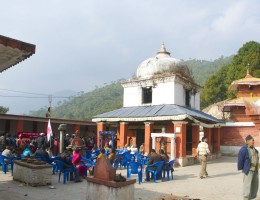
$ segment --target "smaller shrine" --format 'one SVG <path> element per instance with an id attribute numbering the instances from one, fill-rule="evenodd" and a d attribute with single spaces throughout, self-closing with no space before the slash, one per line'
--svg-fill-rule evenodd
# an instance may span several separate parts
<path id="1" fill-rule="evenodd" d="M 224 102 L 222 109 L 225 122 L 221 128 L 221 149 L 222 153 L 229 155 L 237 155 L 238 152 L 241 146 L 244 145 L 244 141 L 245 137 L 249 134 L 253 136 L 255 141 L 255 145 L 257 149 L 260 149 L 260 86 L 260 78 L 253 77 L 249 72 L 249 68 L 245 77 L 241 79 L 232 82 L 229 89 L 236 91 L 236 98 Z"/>

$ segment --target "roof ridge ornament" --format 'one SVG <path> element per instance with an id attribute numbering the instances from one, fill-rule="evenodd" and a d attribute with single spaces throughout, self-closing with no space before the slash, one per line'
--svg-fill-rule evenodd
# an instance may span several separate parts
<path id="1" fill-rule="evenodd" d="M 252 78 L 253 77 L 250 73 L 249 68 L 250 70 L 250 63 L 248 63 L 246 67 L 247 69 L 247 73 L 245 77 L 246 78 Z"/>
<path id="2" fill-rule="evenodd" d="M 165 55 L 165 54 L 170 56 L 170 55 L 169 51 L 168 53 L 165 47 L 164 42 L 163 42 L 160 49 L 157 53 L 157 55 Z"/>

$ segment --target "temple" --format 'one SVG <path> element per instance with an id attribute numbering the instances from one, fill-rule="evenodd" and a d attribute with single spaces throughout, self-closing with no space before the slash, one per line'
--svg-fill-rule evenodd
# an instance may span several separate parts
<path id="1" fill-rule="evenodd" d="M 241 146 L 244 145 L 244 139 L 249 133 L 254 137 L 256 149 L 260 148 L 259 136 L 260 132 L 259 130 L 260 128 L 260 78 L 256 78 L 251 75 L 247 69 L 247 73 L 245 77 L 241 79 L 232 82 L 229 89 L 231 90 L 235 90 L 236 94 L 236 98 L 231 100 L 225 101 L 222 107 L 223 117 L 226 122 L 222 125 L 221 132 L 221 149 L 222 153 L 229 155 L 237 155 L 238 152 Z"/>
<path id="2" fill-rule="evenodd" d="M 124 91 L 123 107 L 113 111 L 94 116 L 93 121 L 97 123 L 97 136 L 100 137 L 99 133 L 106 131 L 116 131 L 117 141 L 117 148 L 123 148 L 126 143 L 133 142 L 139 148 L 142 143 L 144 143 L 145 152 L 150 153 L 151 148 L 155 148 L 157 152 L 161 147 L 178 163 L 182 166 L 193 164 L 197 146 L 202 136 L 208 137 L 209 146 L 215 157 L 220 156 L 220 124 L 222 121 L 200 111 L 200 95 L 201 87 L 194 82 L 189 69 L 181 60 L 171 57 L 169 52 L 167 52 L 163 43 L 160 49 L 155 56 L 147 59 L 138 66 L 136 73 L 134 77 L 122 83 Z M 98 143 L 103 140 L 97 139 Z"/>

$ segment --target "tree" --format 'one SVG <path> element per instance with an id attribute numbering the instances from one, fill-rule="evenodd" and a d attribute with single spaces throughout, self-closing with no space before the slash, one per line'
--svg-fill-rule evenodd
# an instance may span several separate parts
<path id="1" fill-rule="evenodd" d="M 239 49 L 237 54 L 234 57 L 231 64 L 224 66 L 207 80 L 204 86 L 201 96 L 201 107 L 202 109 L 214 103 L 224 100 L 228 98 L 231 99 L 235 97 L 235 93 L 233 91 L 229 91 L 228 89 L 231 83 L 235 80 L 237 80 L 245 77 L 247 69 L 246 67 L 248 63 L 250 66 L 250 74 L 256 77 L 260 78 L 260 44 L 253 41 L 251 41 L 244 44 L 242 48 Z"/>
<path id="2" fill-rule="evenodd" d="M 6 114 L 9 110 L 9 108 L 7 107 L 0 106 L 0 114 Z"/>

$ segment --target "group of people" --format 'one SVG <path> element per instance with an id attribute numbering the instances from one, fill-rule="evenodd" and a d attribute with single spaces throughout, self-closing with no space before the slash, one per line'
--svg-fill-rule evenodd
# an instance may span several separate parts
<path id="1" fill-rule="evenodd" d="M 166 152 L 162 149 L 159 150 L 159 153 L 156 153 L 155 149 L 151 149 L 150 158 L 148 162 L 148 165 L 150 165 L 160 161 L 169 162 L 169 157 L 167 153 L 164 153 Z M 148 170 L 146 168 L 146 179 L 144 180 L 149 181 L 150 181 L 150 175 Z M 155 169 L 155 167 L 151 167 L 151 169 Z M 160 176 L 157 178 L 161 178 Z M 168 167 L 167 165 L 166 167 Z M 171 170 L 173 170 L 172 168 Z"/>

